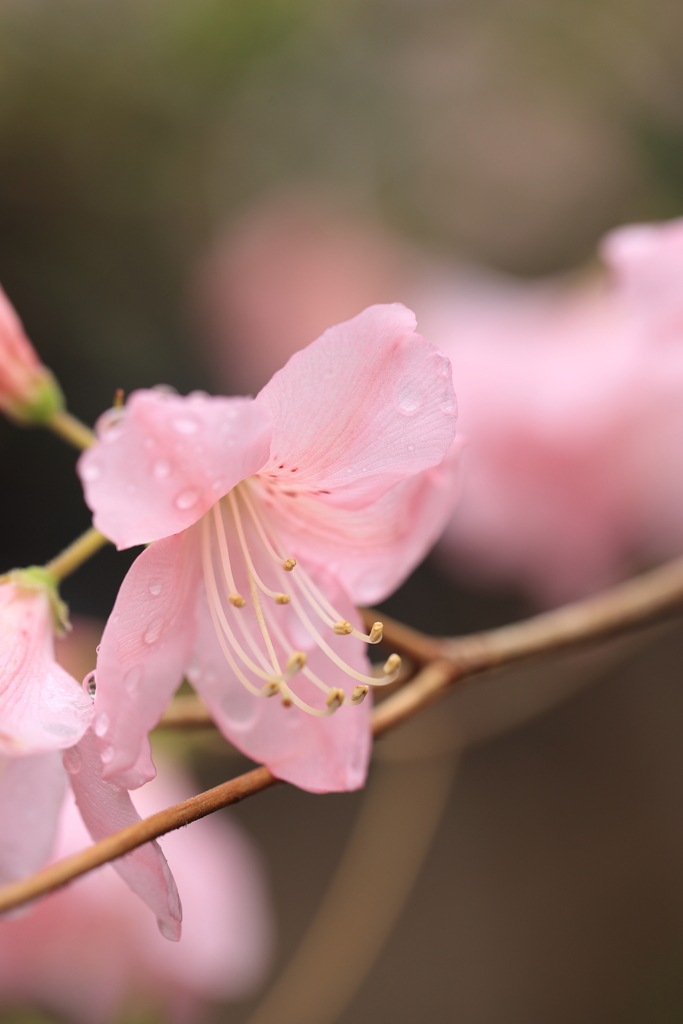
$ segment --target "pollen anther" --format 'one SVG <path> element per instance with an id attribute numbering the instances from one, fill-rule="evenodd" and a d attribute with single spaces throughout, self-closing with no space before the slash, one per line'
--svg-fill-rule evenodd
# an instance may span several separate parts
<path id="1" fill-rule="evenodd" d="M 263 691 L 263 695 L 267 697 L 271 697 L 277 694 L 280 690 L 280 683 L 276 681 L 270 681 L 264 686 Z"/>
<path id="2" fill-rule="evenodd" d="M 338 635 L 350 635 L 353 631 L 353 625 L 348 621 L 345 620 L 334 623 L 332 627 L 334 633 Z"/>
<path id="3" fill-rule="evenodd" d="M 307 663 L 307 656 L 305 652 L 299 651 L 294 651 L 289 655 L 286 666 L 287 675 L 290 677 L 302 669 Z"/>
<path id="4" fill-rule="evenodd" d="M 391 675 L 399 669 L 401 665 L 401 659 L 399 655 L 393 652 L 387 659 L 383 667 L 383 671 L 385 675 Z"/>
<path id="5" fill-rule="evenodd" d="M 373 624 L 369 636 L 369 643 L 374 644 L 381 642 L 383 635 L 383 623 L 378 621 Z"/>
<path id="6" fill-rule="evenodd" d="M 353 690 L 351 696 L 351 703 L 356 704 L 360 704 L 365 698 L 369 690 L 369 686 L 365 685 L 358 685 Z"/>
<path id="7" fill-rule="evenodd" d="M 291 599 L 290 595 L 283 593 L 276 593 L 274 600 L 276 604 L 281 605 L 285 605 L 290 603 Z"/>
<path id="8" fill-rule="evenodd" d="M 228 600 L 231 605 L 237 608 L 243 608 L 246 604 L 246 600 L 242 596 L 237 593 L 232 593 L 228 595 Z"/>
<path id="9" fill-rule="evenodd" d="M 282 564 L 283 569 L 289 572 L 293 570 L 297 563 L 294 558 L 287 558 Z"/>
<path id="10" fill-rule="evenodd" d="M 338 688 L 332 688 L 328 693 L 326 699 L 326 703 L 329 708 L 334 710 L 342 704 L 345 696 L 344 691 Z"/>

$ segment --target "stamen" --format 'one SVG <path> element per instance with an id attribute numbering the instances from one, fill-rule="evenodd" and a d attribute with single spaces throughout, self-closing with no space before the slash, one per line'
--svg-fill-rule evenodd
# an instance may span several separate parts
<path id="1" fill-rule="evenodd" d="M 282 564 L 282 568 L 286 571 L 291 572 L 297 564 L 296 560 L 293 558 L 287 558 Z"/>
<path id="2" fill-rule="evenodd" d="M 247 603 L 239 594 L 233 577 L 225 528 L 219 502 L 213 506 L 213 515 L 218 541 L 220 555 L 224 576 L 227 582 L 229 591 L 228 600 L 236 607 L 242 607 Z"/>
<path id="3" fill-rule="evenodd" d="M 348 703 L 355 705 L 362 703 L 369 691 L 369 686 L 356 686 L 352 692 L 351 697 Z"/>
<path id="4" fill-rule="evenodd" d="M 281 605 L 285 605 L 290 603 L 291 599 L 290 595 L 283 593 L 276 593 L 274 599 L 276 604 Z"/>
<path id="5" fill-rule="evenodd" d="M 291 653 L 288 659 L 286 667 L 286 677 L 288 681 L 290 679 L 305 667 L 307 662 L 307 656 L 304 652 L 296 651 Z"/>
<path id="6" fill-rule="evenodd" d="M 338 688 L 331 688 L 326 699 L 326 704 L 330 709 L 339 707 L 344 701 L 345 695 L 343 690 Z"/>
<path id="7" fill-rule="evenodd" d="M 240 608 L 244 607 L 246 604 L 246 600 L 240 595 L 236 593 L 230 593 L 228 596 L 228 601 L 233 607 Z"/>
<path id="8" fill-rule="evenodd" d="M 393 652 L 386 661 L 383 667 L 383 671 L 385 675 L 397 675 L 401 665 L 401 659 L 399 655 Z"/>
<path id="9" fill-rule="evenodd" d="M 351 623 L 346 620 L 342 620 L 333 624 L 332 628 L 335 634 L 340 635 L 350 635 L 353 631 L 353 627 Z"/>
<path id="10" fill-rule="evenodd" d="M 383 637 L 383 623 L 378 621 L 373 624 L 369 636 L 369 643 L 374 644 L 380 643 Z"/>
<path id="11" fill-rule="evenodd" d="M 227 496 L 229 502 L 233 517 L 239 542 L 250 579 L 252 578 L 264 593 L 275 599 L 277 595 L 276 592 L 267 587 L 260 578 L 253 564 L 244 533 L 243 526 L 234 491 L 230 491 Z"/>

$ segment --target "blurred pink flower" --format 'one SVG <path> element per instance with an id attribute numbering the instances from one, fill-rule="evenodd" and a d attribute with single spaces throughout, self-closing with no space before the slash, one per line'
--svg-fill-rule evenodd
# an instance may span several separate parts
<path id="1" fill-rule="evenodd" d="M 589 593 L 628 575 L 634 568 L 683 551 L 683 479 L 675 469 L 683 441 L 683 222 L 622 228 L 608 235 L 600 247 L 609 274 L 581 284 L 553 281 L 517 285 L 496 279 L 460 280 L 418 302 L 431 337 L 450 355 L 458 381 L 462 429 L 469 442 L 462 499 L 440 544 L 439 563 L 474 578 L 525 589 L 542 604 L 553 604 Z"/>
<path id="2" fill-rule="evenodd" d="M 63 400 L 60 389 L 49 370 L 41 363 L 33 347 L 25 334 L 20 320 L 4 292 L 0 287 L 0 410 L 10 417 L 22 423 L 42 423 L 62 406 Z"/>
<path id="3" fill-rule="evenodd" d="M 346 634 L 375 643 L 378 637 L 365 635 L 353 603 L 379 600 L 395 587 L 436 539 L 450 510 L 454 455 L 441 466 L 455 433 L 455 403 L 448 360 L 414 332 L 415 317 L 401 305 L 371 307 L 352 320 L 332 328 L 279 371 L 254 400 L 193 395 L 185 398 L 153 391 L 134 393 L 124 410 L 106 415 L 99 424 L 99 443 L 81 456 L 80 471 L 96 526 L 121 547 L 155 541 L 135 562 L 124 582 L 104 634 L 98 659 L 95 725 L 107 777 L 133 788 L 154 775 L 146 732 L 154 726 L 185 672 L 201 694 L 223 732 L 236 746 L 286 780 L 313 791 L 354 789 L 364 783 L 369 751 L 369 708 L 357 706 L 373 683 L 364 649 Z M 280 693 L 286 712 L 275 702 L 254 698 Z M 387 682 L 396 674 L 393 661 L 387 663 Z"/>
<path id="4" fill-rule="evenodd" d="M 55 661 L 54 646 L 55 617 L 61 610 L 56 591 L 41 569 L 14 570 L 0 586 L 0 812 L 4 823 L 0 844 L 0 883 L 18 879 L 40 868 L 50 852 L 59 808 L 66 786 L 61 750 L 78 804 L 91 836 L 97 840 L 139 819 L 126 791 L 102 780 L 102 767 L 93 734 L 88 730 L 93 714 L 92 702 L 77 682 Z M 169 938 L 179 938 L 181 913 L 176 888 L 157 843 L 152 843 L 116 862 L 116 869 L 157 915 L 160 927 Z"/>
<path id="5" fill-rule="evenodd" d="M 119 1019 L 126 1006 L 162 1011 L 165 1019 L 176 1024 L 198 1021 L 205 1002 L 246 996 L 261 980 L 269 958 L 272 928 L 263 875 L 254 849 L 234 823 L 214 816 L 167 835 L 162 841 L 184 893 L 184 933 L 181 942 L 169 944 L 159 935 L 150 916 L 109 865 L 98 870 L 47 897 L 20 918 L 0 922 L 0 1005 L 28 1004 L 46 1009 L 76 1024 L 107 1024 Z M 184 780 L 165 771 L 135 797 L 142 814 L 149 815 L 191 795 Z M 70 794 L 62 807 L 55 858 L 65 857 L 88 845 L 88 836 Z"/>

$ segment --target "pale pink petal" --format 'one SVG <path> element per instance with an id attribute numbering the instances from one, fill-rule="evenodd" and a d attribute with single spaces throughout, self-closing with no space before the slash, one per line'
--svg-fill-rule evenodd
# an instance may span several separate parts
<path id="1" fill-rule="evenodd" d="M 455 435 L 456 408 L 449 363 L 444 355 L 414 332 L 415 316 L 400 304 L 372 306 L 348 322 L 332 327 L 304 350 L 295 354 L 257 396 L 256 403 L 269 411 L 273 424 L 271 458 L 261 474 L 282 489 L 315 494 L 320 501 L 338 507 L 360 508 L 377 499 L 397 482 L 441 462 Z"/>
<path id="2" fill-rule="evenodd" d="M 55 662 L 52 614 L 47 594 L 41 590 L 31 590 L 9 581 L 0 586 L 0 753 L 14 755 L 61 749 L 72 745 L 83 735 L 92 718 L 92 705 L 78 683 Z"/>
<path id="3" fill-rule="evenodd" d="M 277 508 L 271 513 L 287 555 L 323 566 L 340 582 L 355 604 L 370 604 L 380 601 L 394 590 L 426 555 L 441 534 L 452 513 L 458 497 L 461 474 L 461 442 L 456 438 L 442 463 L 397 484 L 372 504 L 360 509 L 332 508 L 301 493 L 296 498 L 278 495 Z M 264 506 L 268 506 L 268 493 L 262 488 Z"/>
<path id="4" fill-rule="evenodd" d="M 370 751 L 370 727 L 371 697 L 359 706 L 343 706 L 328 718 L 314 717 L 295 706 L 284 708 L 278 696 L 270 698 L 254 696 L 246 690 L 231 670 L 219 645 L 202 588 L 197 641 L 188 672 L 190 680 L 206 702 L 222 732 L 238 749 L 257 762 L 264 763 L 277 777 L 313 792 L 356 790 L 364 785 Z M 272 612 L 289 643 L 284 648 L 272 631 L 270 636 L 283 665 L 293 649 L 307 653 L 309 666 L 328 686 L 344 688 L 349 694 L 356 683 L 330 660 L 312 641 L 297 618 L 292 605 L 273 607 Z M 329 630 L 325 635 L 331 647 L 357 671 L 368 674 L 369 666 L 365 645 L 351 636 L 336 636 Z M 311 569 L 311 574 L 343 617 L 362 629 L 357 611 L 339 587 L 320 570 Z M 325 707 L 324 695 L 300 673 L 291 682 L 291 689 L 313 706 Z M 258 635 L 255 613 L 249 605 L 235 613 L 244 615 L 254 636 Z"/>
<path id="5" fill-rule="evenodd" d="M 66 776 L 59 751 L 51 751 L 46 753 L 14 758 L 0 757 L 0 818 L 3 824 L 0 839 L 0 884 L 5 884 L 35 872 L 46 863 L 52 850 L 59 814 L 66 788 Z"/>
<path id="6" fill-rule="evenodd" d="M 137 558 L 124 580 L 102 638 L 97 661 L 94 731 L 97 736 L 107 778 L 127 788 L 136 788 L 153 777 L 154 771 L 149 755 L 147 734 L 156 724 L 183 676 L 194 640 L 196 627 L 195 605 L 200 576 L 200 560 L 194 529 L 156 542 Z"/>
<path id="7" fill-rule="evenodd" d="M 102 766 L 94 734 L 89 730 L 76 747 L 64 753 L 64 761 L 71 778 L 72 788 L 81 814 L 91 836 L 96 841 L 141 820 L 127 791 L 103 779 Z M 114 861 L 112 865 L 128 885 L 153 911 L 157 917 L 160 931 L 166 938 L 176 941 L 180 938 L 182 913 L 176 885 L 158 844 L 155 840 Z"/>
<path id="8" fill-rule="evenodd" d="M 249 398 L 227 398 L 196 394 L 186 397 L 152 390 L 133 392 L 123 410 L 112 410 L 98 422 L 99 443 L 86 451 L 79 460 L 79 471 L 95 526 L 121 549 L 175 534 L 196 522 L 211 506 L 241 480 L 259 470 L 268 458 L 270 431 L 268 412 Z"/>

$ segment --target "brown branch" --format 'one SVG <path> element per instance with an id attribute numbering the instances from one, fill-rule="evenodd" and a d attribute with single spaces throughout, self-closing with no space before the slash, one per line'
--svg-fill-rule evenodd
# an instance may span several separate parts
<path id="1" fill-rule="evenodd" d="M 432 638 L 385 618 L 385 641 L 425 665 L 412 681 L 380 703 L 373 712 L 373 735 L 378 736 L 426 707 L 455 683 L 488 669 L 572 645 L 594 641 L 668 617 L 683 608 L 683 558 L 596 596 L 500 629 L 458 638 Z M 272 786 L 278 780 L 264 767 L 259 767 L 215 788 L 158 813 L 26 878 L 0 889 L 0 914 L 57 888 L 76 877 L 122 855 L 148 841 Z M 207 721 L 201 707 L 192 699 L 191 725 Z M 177 711 L 175 724 L 188 723 L 189 704 Z M 169 725 L 175 713 L 165 716 Z"/>

